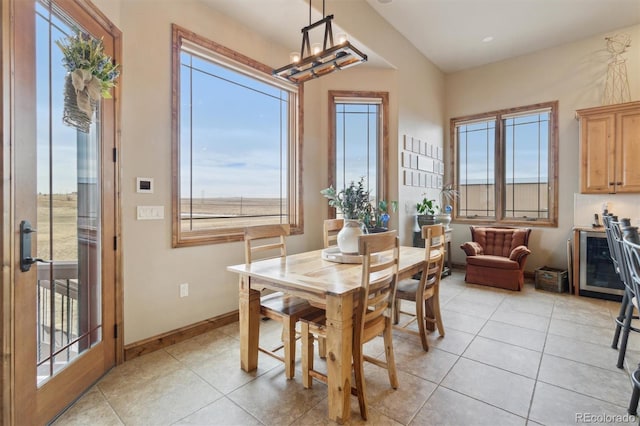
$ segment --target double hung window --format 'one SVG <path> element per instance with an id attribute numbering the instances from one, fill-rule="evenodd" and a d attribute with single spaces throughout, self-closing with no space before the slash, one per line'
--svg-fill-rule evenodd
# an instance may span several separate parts
<path id="1" fill-rule="evenodd" d="M 451 125 L 455 184 L 461 194 L 456 204 L 455 217 L 458 221 L 482 221 L 501 222 L 505 224 L 532 224 L 557 226 L 557 162 L 558 154 L 557 127 L 557 101 L 453 119 Z"/>

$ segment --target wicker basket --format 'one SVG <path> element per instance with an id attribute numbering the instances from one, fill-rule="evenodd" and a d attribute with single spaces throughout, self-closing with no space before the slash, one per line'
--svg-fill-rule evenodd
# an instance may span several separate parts
<path id="1" fill-rule="evenodd" d="M 93 112 L 95 112 L 96 106 L 95 102 L 91 100 L 92 112 L 91 117 L 87 116 L 87 114 L 78 108 L 76 90 L 73 85 L 70 74 L 67 74 L 65 79 L 64 100 L 63 123 L 70 126 L 75 127 L 79 130 L 85 133 L 89 133 L 92 122 Z"/>

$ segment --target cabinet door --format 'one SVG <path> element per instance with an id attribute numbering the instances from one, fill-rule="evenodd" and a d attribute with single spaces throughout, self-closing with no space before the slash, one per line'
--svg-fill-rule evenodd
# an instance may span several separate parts
<path id="1" fill-rule="evenodd" d="M 621 112 L 616 115 L 616 174 L 615 178 L 616 182 L 616 192 L 632 192 L 636 193 L 640 192 L 640 110 L 636 109 L 631 111 Z"/>
<path id="2" fill-rule="evenodd" d="M 580 138 L 581 142 L 581 193 L 605 193 L 614 192 L 614 171 L 615 167 L 613 138 L 614 136 L 615 114 L 602 114 L 583 117 L 581 121 L 581 134 Z"/>

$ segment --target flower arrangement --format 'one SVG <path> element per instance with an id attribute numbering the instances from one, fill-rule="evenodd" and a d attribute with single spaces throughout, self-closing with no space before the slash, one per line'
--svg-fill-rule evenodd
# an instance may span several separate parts
<path id="1" fill-rule="evenodd" d="M 115 86 L 115 82 L 120 74 L 119 65 L 115 64 L 112 58 L 104 53 L 103 41 L 78 31 L 75 35 L 71 35 L 62 40 L 57 40 L 56 43 L 63 53 L 63 65 L 69 72 L 65 85 L 65 123 L 75 126 L 84 131 L 88 130 L 96 103 L 102 98 L 111 98 L 110 89 Z M 84 113 L 86 117 L 82 117 L 77 113 Z M 76 107 L 80 111 L 75 111 Z"/>

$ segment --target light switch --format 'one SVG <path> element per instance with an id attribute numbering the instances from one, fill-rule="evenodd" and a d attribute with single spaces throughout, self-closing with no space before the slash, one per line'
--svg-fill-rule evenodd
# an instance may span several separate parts
<path id="1" fill-rule="evenodd" d="M 164 206 L 137 206 L 137 220 L 159 220 L 164 219 Z"/>

